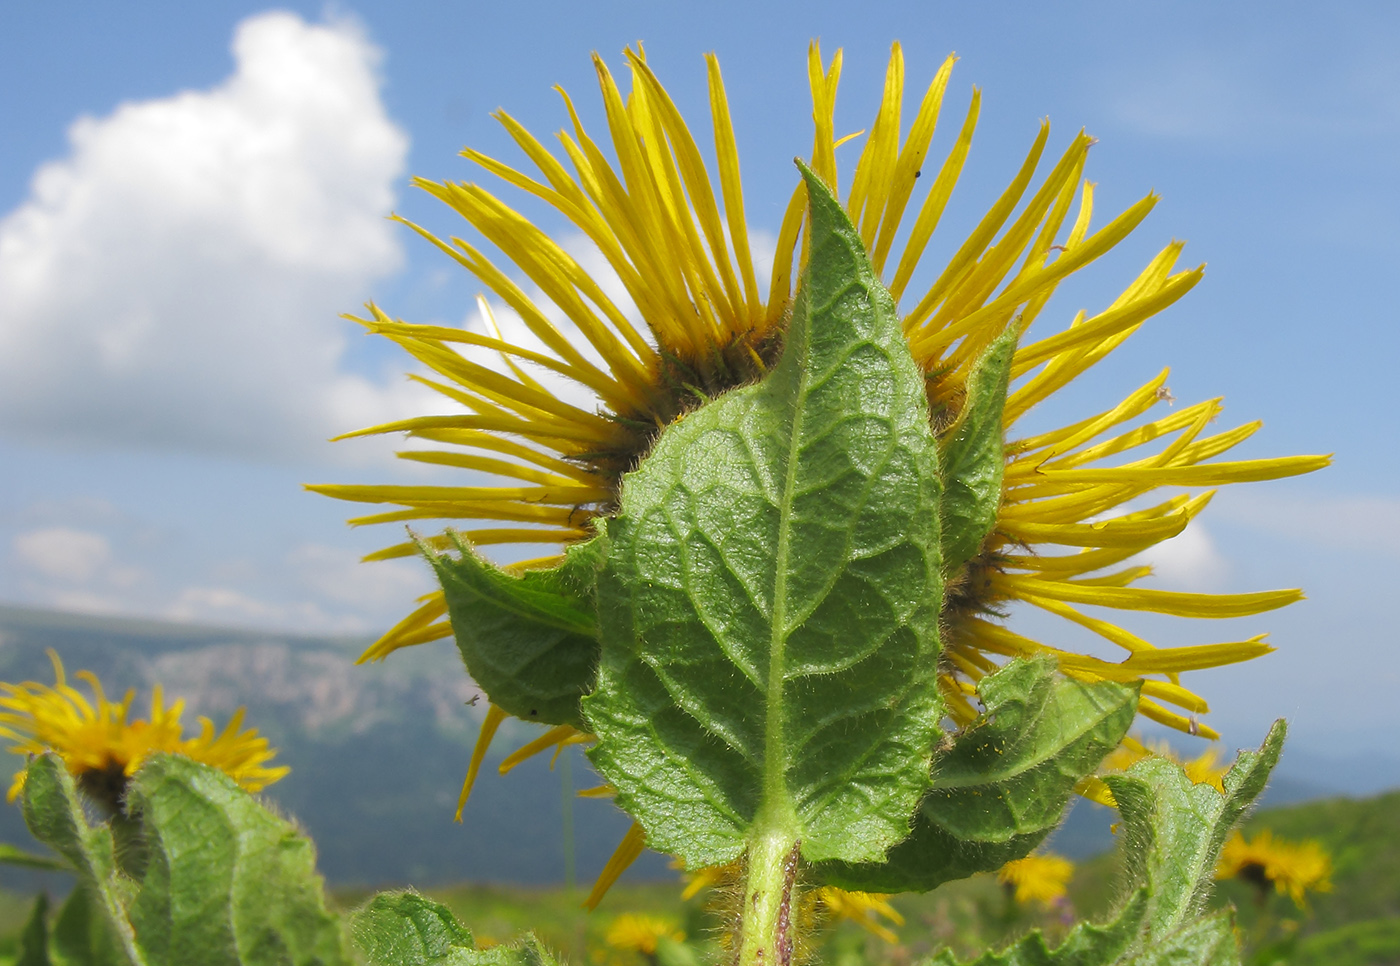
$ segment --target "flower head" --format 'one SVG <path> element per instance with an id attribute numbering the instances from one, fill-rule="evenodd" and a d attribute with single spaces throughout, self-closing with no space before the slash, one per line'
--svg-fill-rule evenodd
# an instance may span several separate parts
<path id="1" fill-rule="evenodd" d="M 34 681 L 17 684 L 0 682 L 0 734 L 12 740 L 11 752 L 23 755 L 57 752 L 85 792 L 113 812 L 119 810 L 127 781 L 151 753 L 175 752 L 223 771 L 249 791 L 256 792 L 288 774 L 287 766 L 267 767 L 276 752 L 255 729 L 242 729 L 243 709 L 239 709 L 220 733 L 208 718 L 200 718 L 201 734 L 186 739 L 180 720 L 185 705 L 182 699 L 166 705 L 159 684 L 153 689 L 150 719 L 128 720 L 135 692 L 128 691 L 120 702 L 110 701 L 95 674 L 81 670 L 77 676 L 92 688 L 92 701 L 67 683 L 62 663 L 55 652 L 49 651 L 57 680 L 52 687 Z M 19 770 L 7 795 L 12 802 L 23 788 L 26 771 Z"/>
<path id="2" fill-rule="evenodd" d="M 477 545 L 512 543 L 565 544 L 589 537 L 588 520 L 613 512 L 621 477 L 678 414 L 762 374 L 776 355 L 802 254 L 805 188 L 799 185 L 785 210 L 768 290 L 761 290 L 750 245 L 729 106 L 717 61 L 708 59 L 718 193 L 692 133 L 641 52 L 626 52 L 633 88 L 625 97 L 602 59 L 595 60 L 615 162 L 587 131 L 566 94 L 571 130 L 560 133 L 561 159 L 504 112 L 496 116 L 537 171 L 528 173 L 470 149 L 463 155 L 511 187 L 555 207 L 597 248 L 626 296 L 613 298 L 605 282 L 489 189 L 473 183 L 414 182 L 454 209 L 530 281 L 532 296 L 469 240 L 445 240 L 411 226 L 479 279 L 518 320 L 519 336 L 503 337 L 487 300 L 480 300 L 484 331 L 397 322 L 373 305 L 361 324 L 401 345 L 436 376 L 415 378 L 441 392 L 459 411 L 380 425 L 350 435 L 399 432 L 442 448 L 405 451 L 400 457 L 511 478 L 507 486 L 313 486 L 329 496 L 399 508 L 351 520 L 356 525 L 427 520 L 493 522 L 461 531 Z M 1215 398 L 1143 422 L 1140 418 L 1170 398 L 1164 370 L 1116 405 L 1056 430 L 1017 437 L 1015 426 L 1026 413 L 1111 353 L 1147 320 L 1193 288 L 1203 269 L 1175 269 L 1183 245 L 1173 241 L 1104 309 L 1041 339 L 1021 338 L 1005 417 L 1008 439 L 1003 507 L 993 535 L 956 578 L 945 609 L 945 687 L 955 717 L 971 721 L 970 693 L 1000 658 L 1052 650 L 1068 674 L 1144 683 L 1142 714 L 1180 730 L 1215 737 L 1197 718 L 1207 703 L 1178 683 L 1180 672 L 1250 659 L 1270 650 L 1262 638 L 1165 650 L 1081 607 L 1204 618 L 1247 617 L 1300 599 L 1297 590 L 1215 595 L 1136 588 L 1151 568 L 1123 563 L 1183 530 L 1214 493 L 1173 493 L 1143 506 L 1152 493 L 1290 476 L 1325 466 L 1326 457 L 1218 461 L 1260 425 L 1210 432 L 1222 406 Z M 1009 325 L 1027 333 L 1062 280 L 1110 250 L 1144 219 L 1157 200 L 1150 195 L 1093 231 L 1094 185 L 1081 179 L 1092 138 L 1077 134 L 1043 181 L 1031 190 L 1050 132 L 1043 124 L 1015 178 L 931 284 L 915 286 L 914 277 L 966 160 L 981 102 L 976 90 L 952 149 L 934 173 L 928 152 L 954 59 L 945 62 L 902 133 L 903 58 L 894 45 L 883 99 L 845 193 L 845 204 L 899 306 L 911 349 L 926 372 L 936 428 L 945 431 L 957 422 L 964 381 L 974 360 Z M 1085 628 L 1126 652 L 1119 663 L 1062 650 L 1011 631 L 1000 619 L 1007 605 L 1022 601 Z M 831 186 L 839 183 L 833 116 L 842 55 L 824 65 L 814 44 L 808 61 L 816 128 L 811 165 Z M 366 652 L 366 660 L 451 634 L 437 593 Z M 412 554 L 415 544 L 405 542 L 371 555 L 373 560 Z M 930 185 L 920 204 L 912 204 L 917 183 Z"/>
<path id="3" fill-rule="evenodd" d="M 1217 880 L 1239 878 L 1254 885 L 1264 897 L 1271 883 L 1278 893 L 1289 895 L 1298 908 L 1306 908 L 1306 893 L 1331 891 L 1331 857 L 1319 842 L 1312 840 L 1293 842 L 1275 837 L 1265 828 L 1250 841 L 1237 829 L 1222 849 L 1216 873 Z"/>
<path id="4" fill-rule="evenodd" d="M 1043 123 L 1016 175 L 944 266 L 928 266 L 925 255 L 966 162 L 981 104 L 977 90 L 942 161 L 929 152 L 955 57 L 942 64 L 905 128 L 903 51 L 894 44 L 879 109 L 867 131 L 838 138 L 833 115 L 843 56 L 825 62 L 813 43 L 807 62 L 815 128 L 810 167 L 837 191 L 901 314 L 910 349 L 924 372 L 934 428 L 944 439 L 958 424 L 969 372 L 986 348 L 1011 326 L 1019 333 L 1004 416 L 1006 466 L 999 520 L 979 550 L 948 582 L 939 677 L 949 714 L 959 725 L 974 721 L 976 683 L 1008 658 L 1050 651 L 1065 673 L 1085 680 L 1142 681 L 1141 714 L 1191 735 L 1219 736 L 1199 719 L 1208 703 L 1181 683 L 1182 672 L 1248 660 L 1270 651 L 1263 636 L 1161 649 L 1123 625 L 1138 611 L 1201 619 L 1256 615 L 1301 599 L 1296 589 L 1236 594 L 1187 593 L 1135 586 L 1152 571 L 1133 558 L 1183 531 L 1221 485 L 1291 476 L 1327 465 L 1325 456 L 1221 460 L 1259 429 L 1258 422 L 1215 432 L 1219 398 L 1151 414 L 1172 400 L 1164 369 L 1116 404 L 1055 429 L 1023 434 L 1023 416 L 1109 355 L 1152 316 L 1174 303 L 1201 279 L 1203 268 L 1177 268 L 1182 243 L 1167 244 L 1114 300 L 1045 335 L 1035 326 L 1060 282 L 1108 252 L 1139 225 L 1157 202 L 1152 194 L 1095 228 L 1094 185 L 1082 176 L 1093 139 L 1080 131 L 1037 183 L 1050 128 Z M 608 132 L 596 139 L 561 90 L 569 121 L 554 152 L 504 111 L 496 116 L 529 163 L 521 168 L 468 148 L 464 156 L 515 194 L 552 207 L 580 233 L 605 267 L 597 272 L 533 224 L 498 189 L 467 182 L 414 182 L 455 211 L 515 268 L 502 268 L 474 239 L 443 238 L 404 222 L 477 278 L 511 320 L 503 331 L 486 296 L 479 298 L 481 329 L 405 323 L 371 305 L 358 323 L 400 345 L 432 374 L 411 377 L 441 393 L 452 411 L 366 428 L 349 436 L 400 432 L 430 447 L 400 452 L 402 458 L 466 469 L 507 481 L 456 486 L 312 486 L 317 493 L 390 508 L 351 520 L 356 525 L 445 520 L 475 544 L 565 545 L 591 537 L 590 520 L 615 513 L 621 481 L 672 420 L 726 391 L 760 378 L 777 357 L 805 253 L 806 187 L 799 182 L 782 217 L 769 282 L 762 286 L 749 236 L 736 140 L 719 63 L 707 58 L 714 167 L 640 49 L 625 53 L 632 89 L 625 94 L 601 58 L 594 59 Z M 1027 604 L 1089 632 L 1124 655 L 1117 661 L 1075 652 L 1012 630 L 1004 621 L 1012 604 Z M 436 592 L 380 639 L 360 660 L 451 635 L 443 594 Z M 849 174 L 839 171 L 837 148 L 863 133 L 865 142 Z M 413 555 L 415 542 L 389 546 L 366 559 Z M 555 564 L 552 556 L 513 564 L 516 571 Z M 444 533 L 424 538 L 430 547 L 451 545 Z M 463 797 L 486 749 L 479 746 Z M 1085 608 L 1127 615 L 1110 620 Z"/>
<path id="5" fill-rule="evenodd" d="M 1033 855 L 1006 863 L 998 873 L 998 880 L 1013 890 L 1015 901 L 1024 905 L 1034 901 L 1048 906 L 1067 896 L 1067 885 L 1073 874 L 1074 864 L 1067 859 L 1053 854 Z"/>

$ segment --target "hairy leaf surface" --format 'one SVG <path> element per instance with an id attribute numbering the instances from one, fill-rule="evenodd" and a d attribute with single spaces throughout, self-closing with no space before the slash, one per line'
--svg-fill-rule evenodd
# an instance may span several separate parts
<path id="1" fill-rule="evenodd" d="M 350 958 L 342 924 L 326 907 L 312 843 L 287 822 L 273 815 L 222 771 L 180 756 L 163 754 L 151 757 L 136 775 L 128 792 L 128 810 L 142 823 L 148 854 L 144 875 L 128 916 L 149 964 L 175 966 L 197 962 L 210 966 L 272 966 L 276 964 L 349 964 Z"/>
<path id="2" fill-rule="evenodd" d="M 1120 742 L 1136 714 L 1138 688 L 1109 682 L 1083 683 L 1059 676 L 1053 656 L 1015 660 L 979 684 L 984 713 L 934 764 L 932 788 L 920 806 L 911 835 L 879 863 L 823 865 L 817 872 L 823 879 L 843 887 L 879 892 L 928 891 L 945 881 L 995 869 L 1006 862 L 1026 855 L 1058 824 L 1076 782 L 1096 769 L 1106 754 Z"/>
<path id="3" fill-rule="evenodd" d="M 859 237 L 829 190 L 804 168 L 811 205 L 813 243 L 781 360 L 761 383 L 726 394 L 670 426 L 637 471 L 623 478 L 620 515 L 609 522 L 610 550 L 598 584 L 602 658 L 597 690 L 584 701 L 584 713 L 600 741 L 589 754 L 655 846 L 698 868 L 737 858 L 756 819 L 799 839 L 807 859 L 874 860 L 906 835 L 910 816 L 928 783 L 928 765 L 940 714 L 935 679 L 940 577 L 937 451 L 929 423 L 923 376 L 909 354 L 891 298 L 872 271 Z"/>
<path id="4" fill-rule="evenodd" d="M 54 928 L 54 946 L 71 961 L 128 966 L 144 966 L 145 962 L 122 906 L 126 883 L 118 875 L 111 832 L 106 826 L 90 827 L 84 815 L 73 779 L 59 756 L 51 752 L 35 757 L 28 766 L 23 799 L 23 814 L 33 836 L 63 856 L 78 873 L 79 883 L 62 909 Z"/>
<path id="5" fill-rule="evenodd" d="M 517 578 L 481 557 L 459 534 L 452 534 L 460 554 L 456 557 L 424 550 L 442 585 L 458 647 L 469 673 L 496 706 L 523 720 L 583 727 L 578 700 L 593 687 L 599 656 L 593 586 L 604 543 L 600 537 L 569 548 L 563 563 L 553 570 L 529 571 Z"/>

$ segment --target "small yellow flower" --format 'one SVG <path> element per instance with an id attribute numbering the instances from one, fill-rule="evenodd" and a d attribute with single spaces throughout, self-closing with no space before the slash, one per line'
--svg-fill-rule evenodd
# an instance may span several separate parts
<path id="1" fill-rule="evenodd" d="M 666 938 L 679 942 L 685 940 L 685 934 L 670 920 L 660 917 L 635 913 L 624 913 L 612 921 L 605 935 L 605 943 L 614 950 L 636 952 L 650 957 L 655 955 L 659 940 Z"/>
<path id="2" fill-rule="evenodd" d="M 1330 856 L 1320 843 L 1314 840 L 1295 842 L 1273 837 L 1270 830 L 1264 829 L 1250 841 L 1237 829 L 1223 847 L 1215 876 L 1221 880 L 1238 878 L 1255 885 L 1263 897 L 1271 883 L 1279 894 L 1289 894 L 1298 909 L 1306 908 L 1305 896 L 1308 892 L 1331 892 L 1330 876 L 1332 869 Z"/>
<path id="3" fill-rule="evenodd" d="M 1067 885 L 1073 874 L 1074 866 L 1072 862 L 1057 855 L 1045 854 L 1030 856 L 1006 863 L 998 873 L 998 881 L 1014 890 L 1015 902 L 1025 904 L 1035 901 L 1047 906 L 1067 895 Z"/>
<path id="4" fill-rule="evenodd" d="M 57 678 L 53 687 L 30 681 L 18 685 L 0 681 L 0 735 L 12 740 L 10 751 L 21 756 L 56 751 L 84 791 L 115 813 L 120 807 L 127 781 L 151 753 L 175 752 L 223 771 L 249 791 L 256 792 L 288 774 L 287 766 L 267 767 L 276 752 L 255 729 L 242 730 L 243 708 L 238 709 L 221 733 L 208 718 L 200 717 L 201 733 L 185 739 L 180 719 L 185 705 L 182 699 L 166 705 L 159 684 L 153 689 L 150 720 L 128 720 L 134 692 L 128 691 L 120 702 L 110 702 L 96 676 L 85 670 L 76 675 L 93 689 L 92 701 L 67 683 L 62 664 L 56 652 L 48 651 Z M 23 768 L 15 776 L 7 800 L 14 801 L 23 789 L 26 772 Z"/>

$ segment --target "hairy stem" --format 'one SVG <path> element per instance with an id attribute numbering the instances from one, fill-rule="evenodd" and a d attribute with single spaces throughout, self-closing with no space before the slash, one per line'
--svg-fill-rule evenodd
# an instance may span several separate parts
<path id="1" fill-rule="evenodd" d="M 794 945 L 795 883 L 799 859 L 799 842 L 791 835 L 775 829 L 755 835 L 746 854 L 738 919 L 737 955 L 736 966 L 792 966 Z"/>

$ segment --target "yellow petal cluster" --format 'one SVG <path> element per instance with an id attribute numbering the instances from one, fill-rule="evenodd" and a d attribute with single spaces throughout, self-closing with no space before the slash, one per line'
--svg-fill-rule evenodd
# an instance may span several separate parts
<path id="1" fill-rule="evenodd" d="M 1269 829 L 1264 829 L 1251 839 L 1247 838 L 1237 829 L 1223 847 L 1215 876 L 1220 880 L 1238 878 L 1251 883 L 1263 892 L 1271 885 L 1280 894 L 1288 894 L 1298 908 L 1305 909 L 1307 892 L 1331 892 L 1331 857 L 1319 842 L 1312 840 L 1296 842 L 1274 837 Z"/>
<path id="2" fill-rule="evenodd" d="M 1067 885 L 1073 875 L 1074 865 L 1070 860 L 1054 854 L 1030 855 L 1007 863 L 998 871 L 998 881 L 1012 889 L 1015 901 L 1022 904 L 1037 902 L 1044 905 L 1050 905 L 1067 895 Z"/>
<path id="3" fill-rule="evenodd" d="M 1084 608 L 1216 618 L 1250 616 L 1297 601 L 1298 590 L 1199 595 L 1134 586 L 1151 571 L 1132 558 L 1181 533 L 1221 485 L 1296 475 L 1327 465 L 1323 456 L 1230 461 L 1218 459 L 1258 430 L 1258 422 L 1217 432 L 1218 398 L 1149 416 L 1171 398 L 1165 369 L 1112 407 L 1051 431 L 1017 435 L 1021 417 L 1110 354 L 1145 322 L 1194 287 L 1203 269 L 1177 267 L 1183 244 L 1169 243 L 1109 305 L 1036 339 L 1030 332 L 1060 282 L 1105 254 L 1137 227 L 1157 201 L 1151 194 L 1095 228 L 1093 184 L 1082 177 L 1093 138 L 1078 133 L 1037 183 L 1050 132 L 1044 122 L 1011 182 L 945 264 L 930 267 L 925 256 L 969 154 L 980 108 L 976 89 L 943 160 L 929 154 L 955 58 L 945 61 L 904 126 L 904 57 L 894 45 L 881 103 L 846 182 L 844 203 L 898 305 L 911 349 L 925 371 L 937 430 L 955 424 L 969 367 L 1008 325 L 1022 331 L 1005 418 L 1008 437 L 1004 503 L 993 535 L 952 587 L 945 613 L 944 691 L 957 720 L 972 721 L 975 684 L 1007 657 L 1051 651 L 1066 673 L 1088 680 L 1144 681 L 1141 713 L 1184 732 L 1216 737 L 1198 718 L 1208 704 L 1180 683 L 1181 672 L 1247 660 L 1270 651 L 1262 636 L 1164 650 Z M 518 167 L 469 149 L 463 155 L 519 196 L 554 208 L 601 254 L 606 270 L 594 273 L 493 189 L 469 182 L 414 182 L 450 207 L 507 260 L 503 268 L 476 242 L 412 227 L 473 275 L 519 322 L 517 335 L 505 338 L 485 297 L 480 300 L 484 331 L 398 322 L 373 305 L 359 323 L 403 347 L 432 374 L 413 377 L 439 391 L 458 411 L 385 424 L 350 434 L 403 433 L 429 446 L 398 455 L 510 480 L 509 485 L 311 487 L 332 497 L 398 508 L 352 519 L 355 525 L 435 520 L 455 523 L 477 545 L 512 543 L 566 544 L 589 536 L 588 520 L 614 510 L 620 478 L 671 420 L 718 393 L 760 376 L 775 357 L 805 250 L 805 189 L 799 184 L 785 208 L 769 285 L 761 287 L 750 241 L 730 108 L 717 60 L 707 59 L 714 167 L 640 50 L 628 52 L 631 90 L 625 94 L 601 59 L 594 57 L 607 129 L 602 139 L 589 134 L 569 97 L 561 91 L 570 123 L 551 150 L 504 111 L 496 116 L 530 165 Z M 841 187 L 834 113 L 843 57 L 826 62 L 814 43 L 807 58 L 815 131 L 810 164 L 830 185 Z M 1018 634 L 999 619 L 1007 604 L 1023 602 L 1086 629 L 1123 653 L 1121 661 L 1074 653 Z M 441 593 L 434 594 L 365 653 L 368 660 L 451 634 Z M 410 555 L 413 543 L 398 543 L 371 557 Z"/>
<path id="4" fill-rule="evenodd" d="M 288 767 L 267 765 L 277 753 L 255 729 L 242 729 L 244 711 L 240 708 L 221 732 L 207 718 L 200 717 L 200 734 L 186 738 L 180 720 L 185 706 L 182 699 L 166 705 L 160 685 L 154 686 L 149 719 L 129 719 L 134 692 L 128 691 L 119 703 L 109 700 L 98 678 L 86 670 L 76 675 L 92 689 L 92 700 L 67 683 L 63 666 L 56 652 L 48 651 L 56 674 L 53 687 L 32 681 L 15 684 L 0 681 L 0 735 L 13 741 L 9 751 L 22 755 L 57 752 L 84 789 L 111 807 L 119 806 L 126 779 L 133 775 L 148 756 L 158 752 L 176 753 L 220 769 L 249 791 L 256 792 L 288 774 Z M 9 790 L 8 799 L 13 801 L 23 789 L 26 770 L 19 770 Z"/>

